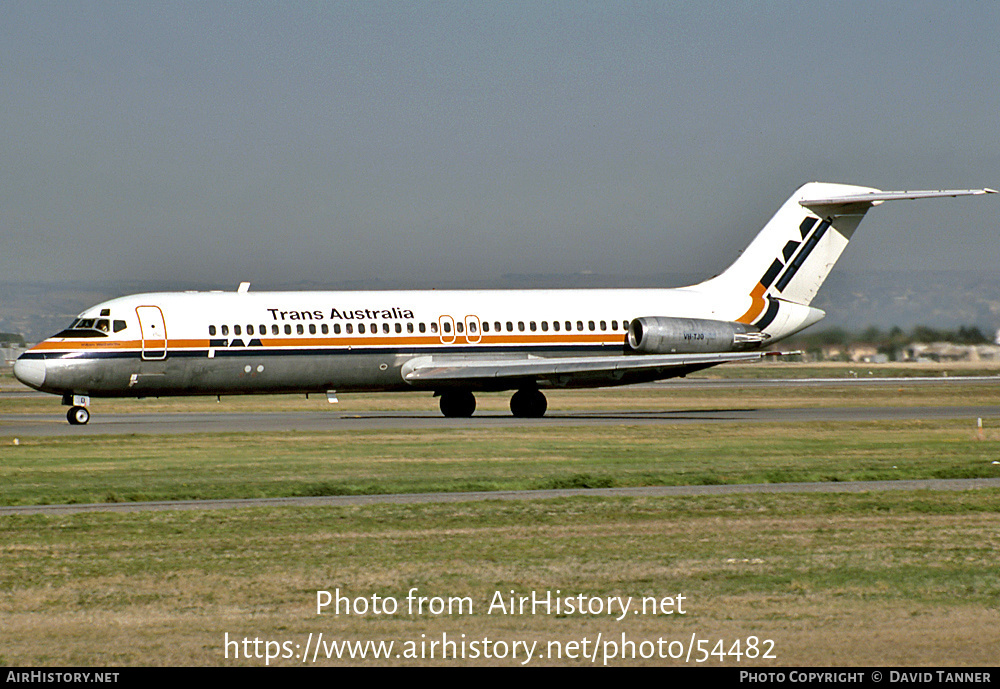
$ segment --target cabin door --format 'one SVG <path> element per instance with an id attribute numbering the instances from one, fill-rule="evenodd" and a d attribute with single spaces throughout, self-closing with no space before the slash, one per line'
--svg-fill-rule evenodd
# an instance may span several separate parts
<path id="1" fill-rule="evenodd" d="M 166 358 L 167 352 L 167 334 L 162 310 L 156 306 L 140 306 L 135 309 L 139 319 L 142 336 L 142 351 L 141 356 L 143 360 L 161 360 Z"/>

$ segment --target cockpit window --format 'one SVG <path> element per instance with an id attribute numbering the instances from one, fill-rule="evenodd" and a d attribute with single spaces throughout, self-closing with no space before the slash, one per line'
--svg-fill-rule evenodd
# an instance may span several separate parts
<path id="1" fill-rule="evenodd" d="M 66 329 L 56 334 L 55 337 L 68 338 L 84 338 L 107 337 L 110 329 L 109 321 L 105 319 L 81 319 L 76 320 Z"/>

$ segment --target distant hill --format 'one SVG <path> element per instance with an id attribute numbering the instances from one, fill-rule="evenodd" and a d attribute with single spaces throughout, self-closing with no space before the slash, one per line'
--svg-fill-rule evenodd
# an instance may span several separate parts
<path id="1" fill-rule="evenodd" d="M 1000 329 L 1000 274 L 985 271 L 963 272 L 938 271 L 914 272 L 883 271 L 839 272 L 834 270 L 812 305 L 825 310 L 828 316 L 812 329 L 837 326 L 852 331 L 860 331 L 873 324 L 885 330 L 893 326 L 909 329 L 921 325 L 944 329 L 956 329 L 961 326 L 976 326 L 989 335 Z M 140 292 L 221 289 L 234 291 L 237 286 L 186 282 L 152 283 L 67 282 L 63 283 L 0 283 L 0 331 L 21 334 L 29 342 L 36 342 L 66 326 L 78 313 L 95 304 L 114 297 Z M 577 273 L 567 275 L 508 274 L 492 279 L 457 282 L 406 282 L 383 279 L 330 283 L 254 284 L 251 289 L 257 291 L 276 289 L 333 290 L 566 288 L 609 287 L 676 287 L 693 284 L 710 276 L 693 274 L 622 276 Z"/>

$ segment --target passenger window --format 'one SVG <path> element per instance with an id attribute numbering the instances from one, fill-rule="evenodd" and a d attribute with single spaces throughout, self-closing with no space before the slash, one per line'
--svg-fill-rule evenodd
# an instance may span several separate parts
<path id="1" fill-rule="evenodd" d="M 560 331 L 560 322 L 558 321 L 553 321 L 553 330 L 557 332 Z"/>
<path id="2" fill-rule="evenodd" d="M 485 333 L 489 332 L 490 330 L 489 322 L 485 320 L 482 324 L 482 332 Z"/>
<path id="3" fill-rule="evenodd" d="M 430 325 L 430 329 L 431 333 L 436 334 L 437 334 L 438 330 L 438 326 L 436 322 L 431 322 Z"/>
<path id="4" fill-rule="evenodd" d="M 536 332 L 537 329 L 536 322 L 532 321 L 529 324 L 529 328 L 531 332 Z"/>
<path id="5" fill-rule="evenodd" d="M 240 325 L 234 325 L 233 329 L 234 335 L 239 336 L 242 334 L 241 327 Z"/>
<path id="6" fill-rule="evenodd" d="M 576 326 L 578 331 L 583 331 L 584 329 L 583 322 L 581 321 L 577 321 L 577 326 Z"/>
<path id="7" fill-rule="evenodd" d="M 317 330 L 315 324 L 309 324 L 309 333 L 313 335 L 317 334 Z"/>
<path id="8" fill-rule="evenodd" d="M 548 322 L 546 321 L 542 321 L 541 324 L 541 329 L 544 333 L 548 331 Z"/>
<path id="9" fill-rule="evenodd" d="M 600 329 L 603 331 L 607 330 L 606 321 L 602 321 L 604 320 L 600 321 Z"/>
<path id="10" fill-rule="evenodd" d="M 224 336 L 228 336 L 229 332 L 229 330 L 228 325 L 225 325 L 221 326 L 221 334 Z"/>
<path id="11" fill-rule="evenodd" d="M 477 333 L 476 323 L 474 322 L 470 322 L 469 325 L 469 332 L 473 334 Z"/>
<path id="12" fill-rule="evenodd" d="M 216 330 L 216 326 L 214 325 L 210 325 L 208 331 L 210 336 L 215 336 L 217 331 Z"/>
<path id="13" fill-rule="evenodd" d="M 324 322 L 321 326 L 321 330 L 322 334 L 326 335 L 329 334 L 329 326 L 325 323 Z"/>
<path id="14" fill-rule="evenodd" d="M 458 333 L 463 333 L 464 331 L 464 325 L 460 320 L 456 325 L 456 329 Z"/>
<path id="15" fill-rule="evenodd" d="M 353 334 L 353 326 L 351 323 L 347 323 L 345 327 L 346 329 L 346 334 Z"/>
<path id="16" fill-rule="evenodd" d="M 338 335 L 341 334 L 341 327 L 339 323 L 335 323 L 333 326 L 333 332 Z"/>
<path id="17" fill-rule="evenodd" d="M 397 334 L 402 333 L 402 326 L 400 323 L 396 323 L 395 326 L 395 331 Z"/>
<path id="18" fill-rule="evenodd" d="M 302 324 L 297 324 L 296 327 L 296 332 L 299 336 L 304 334 L 304 328 Z"/>
<path id="19" fill-rule="evenodd" d="M 253 335 L 254 333 L 254 329 L 253 325 L 247 325 L 246 329 L 247 335 Z"/>
<path id="20" fill-rule="evenodd" d="M 617 320 L 612 320 L 611 323 L 611 330 L 616 332 L 618 328 L 617 324 Z"/>
<path id="21" fill-rule="evenodd" d="M 588 323 L 588 327 L 590 331 L 594 331 L 596 329 L 595 322 L 593 321 L 589 321 Z"/>
<path id="22" fill-rule="evenodd" d="M 359 323 L 358 328 L 358 333 L 361 334 L 365 334 L 365 326 L 363 323 Z"/>
<path id="23" fill-rule="evenodd" d="M 370 326 L 370 331 L 372 334 L 376 334 L 378 330 L 377 325 L 376 323 L 371 323 Z"/>
<path id="24" fill-rule="evenodd" d="M 266 335 L 267 333 L 267 329 L 266 325 L 262 324 L 260 324 L 258 329 L 258 333 L 261 335 Z"/>
<path id="25" fill-rule="evenodd" d="M 285 324 L 284 327 L 284 333 L 287 335 L 291 335 L 292 331 L 291 326 L 290 324 Z"/>
<path id="26" fill-rule="evenodd" d="M 419 324 L 419 332 L 421 333 L 425 333 L 426 331 L 426 324 L 422 322 L 420 323 Z"/>
<path id="27" fill-rule="evenodd" d="M 567 332 L 572 331 L 572 325 L 571 321 L 565 321 L 565 329 Z"/>
<path id="28" fill-rule="evenodd" d="M 525 330 L 525 326 L 524 322 L 523 322 L 518 321 L 518 331 L 520 332 L 524 332 Z"/>
<path id="29" fill-rule="evenodd" d="M 499 322 L 494 322 L 494 328 L 495 332 L 501 332 L 501 323 Z"/>
<path id="30" fill-rule="evenodd" d="M 448 334 L 449 333 L 451 332 L 451 324 L 447 321 L 445 321 L 442 325 L 444 333 Z"/>
<path id="31" fill-rule="evenodd" d="M 411 334 L 414 333 L 414 325 L 412 322 L 408 322 L 407 325 L 407 333 Z"/>
<path id="32" fill-rule="evenodd" d="M 272 334 L 275 335 L 279 335 L 279 327 L 277 324 L 273 324 L 272 327 Z"/>

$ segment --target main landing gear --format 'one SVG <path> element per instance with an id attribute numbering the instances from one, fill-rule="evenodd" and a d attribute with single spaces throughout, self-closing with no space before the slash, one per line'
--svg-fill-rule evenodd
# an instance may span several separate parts
<path id="1" fill-rule="evenodd" d="M 547 409 L 547 401 L 544 395 L 538 389 L 523 389 L 516 392 L 512 397 L 510 402 L 510 406 L 513 416 L 520 418 L 539 418 L 543 416 Z"/>
<path id="2" fill-rule="evenodd" d="M 511 398 L 510 407 L 513 416 L 520 418 L 538 418 L 543 416 L 547 409 L 547 401 L 543 393 L 534 388 L 518 390 Z M 440 408 L 443 416 L 453 418 L 467 418 L 472 416 L 476 407 L 476 401 L 472 392 L 467 390 L 451 390 L 440 393 Z"/>
<path id="3" fill-rule="evenodd" d="M 464 418 L 471 417 L 475 410 L 476 406 L 476 401 L 472 392 L 465 390 L 458 390 L 456 391 L 446 391 L 441 393 L 440 398 L 440 408 L 442 413 L 445 417 L 456 418 Z"/>

